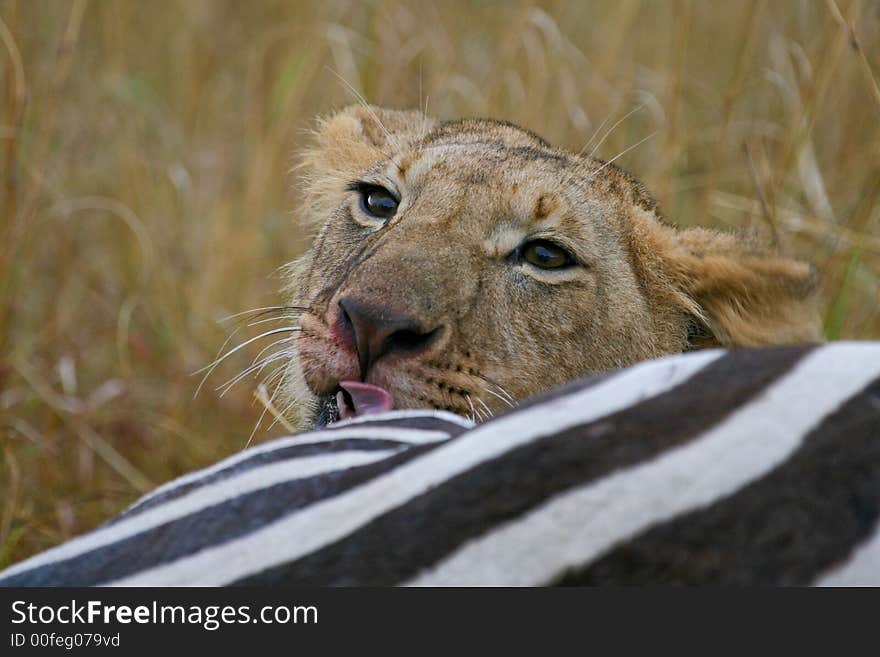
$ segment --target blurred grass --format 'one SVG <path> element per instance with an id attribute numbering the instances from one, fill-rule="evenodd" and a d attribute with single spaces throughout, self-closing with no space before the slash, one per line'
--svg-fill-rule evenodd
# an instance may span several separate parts
<path id="1" fill-rule="evenodd" d="M 423 108 L 443 118 L 482 114 L 514 121 L 575 150 L 631 112 L 602 142 L 596 154 L 609 159 L 654 131 L 658 134 L 618 160 L 653 188 L 669 218 L 681 224 L 761 229 L 788 253 L 810 259 L 820 268 L 828 338 L 880 339 L 880 5 L 876 2 L 552 2 L 248 2 L 192 0 L 177 2 L 0 1 L 2 63 L 0 292 L 0 567 L 95 526 L 153 485 L 242 448 L 261 411 L 248 380 L 220 398 L 210 385 L 194 401 L 195 370 L 211 360 L 227 335 L 217 318 L 278 302 L 276 269 L 302 251 L 309 239 L 293 222 L 300 196 L 288 171 L 315 115 L 354 101 L 336 73 L 376 104 Z M 211 380 L 216 385 L 248 365 L 259 346 L 231 357 Z M 255 439 L 279 435 L 277 427 Z"/>

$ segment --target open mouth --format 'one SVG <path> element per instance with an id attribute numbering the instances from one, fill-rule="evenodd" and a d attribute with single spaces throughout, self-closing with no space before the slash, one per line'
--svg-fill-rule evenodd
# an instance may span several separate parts
<path id="1" fill-rule="evenodd" d="M 392 410 L 394 406 L 394 400 L 391 394 L 383 387 L 357 381 L 341 381 L 335 394 L 326 397 L 322 402 L 316 426 L 321 427 L 342 420 L 370 415 Z"/>

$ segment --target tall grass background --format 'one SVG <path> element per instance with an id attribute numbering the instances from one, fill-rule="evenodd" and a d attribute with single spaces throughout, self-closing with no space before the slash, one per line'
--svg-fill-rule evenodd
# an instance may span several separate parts
<path id="1" fill-rule="evenodd" d="M 153 485 L 242 449 L 263 409 L 250 378 L 221 397 L 215 387 L 247 366 L 262 344 L 231 356 L 194 400 L 196 370 L 212 360 L 236 323 L 217 323 L 222 316 L 279 302 L 277 268 L 304 251 L 310 237 L 295 222 L 301 195 L 289 171 L 317 116 L 355 101 L 349 85 L 377 105 L 424 108 L 440 118 L 481 115 L 511 120 L 576 151 L 586 145 L 635 173 L 655 192 L 668 219 L 679 224 L 760 230 L 784 252 L 813 261 L 821 273 L 825 329 L 828 339 L 880 339 L 880 3 L 839 0 L 746 2 L 617 0 L 611 2 L 185 1 L 181 2 L 0 0 L 0 200 L 0 567 L 96 526 Z M 259 442 L 284 432 L 264 425 L 253 438 Z"/>

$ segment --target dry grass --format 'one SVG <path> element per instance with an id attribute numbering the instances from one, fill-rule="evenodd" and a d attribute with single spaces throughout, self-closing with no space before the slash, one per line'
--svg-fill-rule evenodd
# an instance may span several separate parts
<path id="1" fill-rule="evenodd" d="M 611 158 L 653 132 L 658 134 L 618 160 L 655 190 L 668 216 L 681 224 L 759 228 L 786 250 L 814 261 L 821 269 L 828 338 L 880 338 L 880 5 L 876 2 L 664 2 L 625 0 L 606 2 L 259 2 L 63 2 L 59 0 L 0 1 L 2 68 L 0 138 L 0 448 L 0 566 L 93 527 L 150 486 L 242 448 L 259 414 L 250 380 L 220 398 L 210 385 L 193 401 L 194 371 L 212 359 L 226 336 L 218 317 L 277 302 L 275 269 L 302 251 L 308 239 L 293 221 L 299 196 L 287 173 L 314 115 L 353 101 L 336 72 L 374 103 L 423 107 L 440 116 L 490 115 L 528 126 L 553 141 L 577 149 L 633 111 L 601 142 L 596 154 Z M 247 365 L 260 347 L 237 354 L 211 379 L 215 386 Z M 279 434 L 278 426 L 255 440 Z"/>

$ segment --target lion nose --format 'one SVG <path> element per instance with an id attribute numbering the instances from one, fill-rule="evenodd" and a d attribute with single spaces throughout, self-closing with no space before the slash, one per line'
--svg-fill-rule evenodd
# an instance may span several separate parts
<path id="1" fill-rule="evenodd" d="M 343 331 L 351 340 L 358 356 L 362 381 L 365 380 L 370 367 L 383 356 L 391 354 L 406 356 L 415 355 L 423 351 L 436 341 L 442 331 L 442 326 L 426 329 L 418 319 L 382 306 L 369 303 L 349 297 L 345 297 L 339 300 L 339 304 Z"/>

